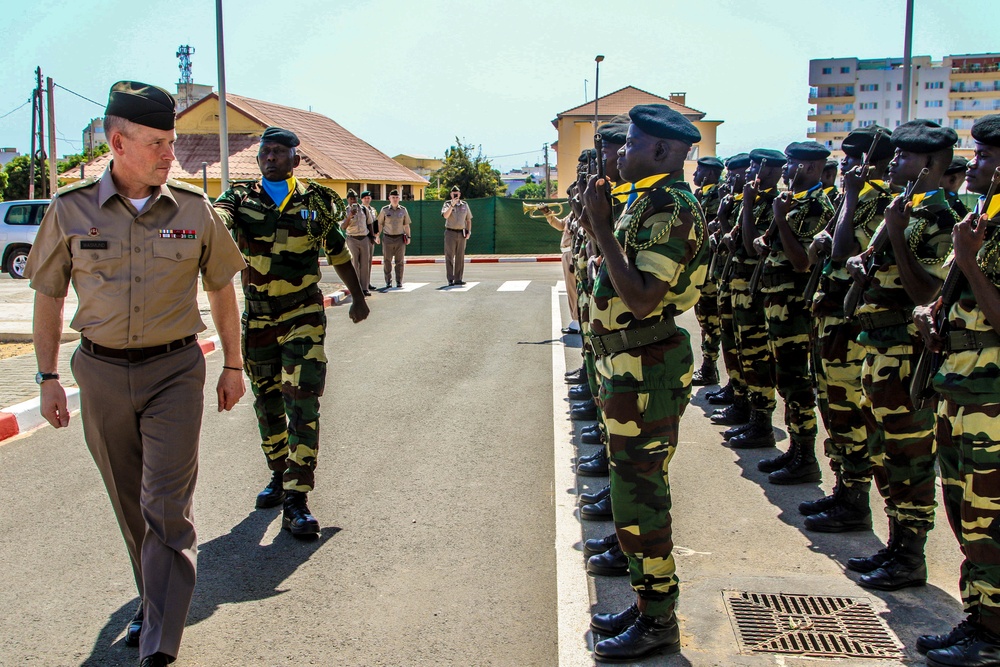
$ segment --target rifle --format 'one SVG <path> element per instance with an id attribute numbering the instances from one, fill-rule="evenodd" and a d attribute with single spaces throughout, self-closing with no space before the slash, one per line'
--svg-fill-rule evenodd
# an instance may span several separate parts
<path id="1" fill-rule="evenodd" d="M 760 257 L 755 267 L 749 283 L 750 294 L 756 293 L 758 287 L 761 279 L 766 258 L 774 251 L 769 247 L 769 253 Z M 762 236 L 766 244 L 770 245 L 771 238 L 777 231 L 777 227 L 776 216 L 772 216 L 772 220 L 768 228 Z M 790 187 L 781 196 L 795 197 L 791 190 L 795 180 L 803 164 L 799 163 L 788 182 Z"/>
<path id="2" fill-rule="evenodd" d="M 864 293 L 870 284 L 876 270 L 875 257 L 884 250 L 889 241 L 888 226 L 884 221 L 870 241 L 869 248 L 865 251 L 866 261 L 864 272 L 861 280 L 855 280 L 851 285 L 845 297 L 844 308 L 845 319 L 853 319 Z M 912 198 L 914 191 L 923 178 L 929 173 L 929 169 L 923 168 L 915 181 L 908 183 L 907 187 L 902 195 L 904 205 L 909 204 Z"/>
<path id="3" fill-rule="evenodd" d="M 931 407 L 934 396 L 932 387 L 933 379 L 943 362 L 946 351 L 936 352 L 925 346 L 911 375 L 910 388 L 910 398 L 915 409 L 923 409 Z M 941 336 L 946 336 L 949 328 L 949 315 L 951 307 L 958 301 L 966 281 L 957 261 L 953 262 L 945 279 L 933 318 L 935 331 Z M 987 224 L 986 211 L 1000 181 L 1000 168 L 996 168 L 988 190 L 976 212 L 977 224 Z"/>
<path id="4" fill-rule="evenodd" d="M 722 283 L 730 280 L 733 269 L 733 263 L 737 250 L 731 250 L 723 267 L 721 278 Z M 734 244 L 737 249 L 741 242 L 740 237 L 742 229 L 742 220 L 738 220 L 731 231 Z M 754 180 L 755 186 L 759 188 L 760 179 L 759 174 L 766 167 L 767 158 L 762 158 L 760 167 Z M 743 206 L 745 207 L 748 203 L 744 197 Z M 750 203 L 751 209 L 754 202 Z"/>
<path id="5" fill-rule="evenodd" d="M 721 241 L 716 239 L 716 235 L 710 235 L 710 249 L 711 257 L 709 263 L 708 271 L 707 275 L 709 280 L 715 275 L 715 271 L 717 267 Z M 727 182 L 719 186 L 720 192 L 720 208 L 725 198 L 731 194 L 731 187 Z M 721 228 L 717 233 L 721 237 Z M 725 194 L 721 193 L 725 190 Z"/>

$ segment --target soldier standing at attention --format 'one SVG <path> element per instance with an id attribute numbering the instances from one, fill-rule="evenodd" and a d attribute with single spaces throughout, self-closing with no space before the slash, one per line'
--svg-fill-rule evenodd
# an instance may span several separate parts
<path id="1" fill-rule="evenodd" d="M 402 280 L 405 261 L 405 246 L 410 243 L 410 219 L 407 209 L 400 204 L 400 195 L 396 189 L 389 192 L 389 204 L 383 207 L 379 213 L 377 219 L 382 238 L 383 268 L 386 290 L 390 289 L 392 285 L 391 280 L 394 262 L 395 268 L 396 287 L 402 287 Z"/>
<path id="2" fill-rule="evenodd" d="M 347 194 L 347 208 L 346 215 L 340 224 L 340 228 L 347 234 L 346 244 L 350 252 L 351 261 L 361 289 L 357 293 L 352 290 L 351 294 L 362 294 L 366 297 L 370 295 L 370 278 L 373 242 L 372 242 L 375 214 L 371 207 L 358 203 L 356 193 L 350 189 Z"/>
<path id="3" fill-rule="evenodd" d="M 457 185 L 452 187 L 449 200 L 445 202 L 442 208 L 442 215 L 445 220 L 445 240 L 444 244 L 445 254 L 446 272 L 449 286 L 456 285 L 465 285 L 464 277 L 464 259 L 467 240 L 471 236 L 472 214 L 467 202 L 461 199 L 461 190 Z"/>
<path id="4" fill-rule="evenodd" d="M 702 332 L 702 366 L 694 373 L 692 384 L 697 386 L 714 385 L 719 383 L 719 375 L 717 367 L 720 345 L 721 326 L 718 303 L 718 285 L 713 276 L 708 275 L 701 289 L 701 298 L 694 309 Z M 694 185 L 698 187 L 695 193 L 707 221 L 715 220 L 721 201 L 719 183 L 724 166 L 723 162 L 717 157 L 703 157 L 698 160 L 696 170 L 693 176 Z"/>
<path id="5" fill-rule="evenodd" d="M 821 179 L 823 192 L 834 206 L 838 205 L 840 194 L 836 185 L 839 163 L 833 159 L 828 159 L 822 172 Z"/>
<path id="6" fill-rule="evenodd" d="M 27 274 L 35 291 L 34 334 L 43 417 L 57 429 L 69 425 L 65 391 L 59 382 L 58 355 L 64 300 L 71 281 L 80 301 L 71 326 L 82 333 L 80 348 L 73 355 L 72 368 L 79 385 L 84 437 L 102 476 L 129 553 L 141 605 L 126 630 L 125 644 L 140 647 L 141 667 L 159 667 L 175 661 L 196 580 L 196 534 L 192 511 L 204 401 L 205 357 L 194 339 L 205 327 L 199 315 L 196 284 L 200 273 L 224 351 L 223 370 L 216 387 L 219 411 L 231 409 L 244 393 L 237 304 L 232 277 L 246 265 L 202 190 L 167 178 L 173 161 L 175 101 L 166 90 L 126 80 L 112 86 L 103 123 L 113 158 L 103 175 L 64 188 L 51 202 L 28 259 Z"/>
<path id="7" fill-rule="evenodd" d="M 896 127 L 890 140 L 896 151 L 887 171 L 892 184 L 900 188 L 909 182 L 912 196 L 899 196 L 883 211 L 888 242 L 877 254 L 873 241 L 862 255 L 849 258 L 848 269 L 855 280 L 863 280 L 867 256 L 872 254 L 876 269 L 856 314 L 861 331 L 857 340 L 867 351 L 862 370 L 863 409 L 871 436 L 869 440 L 875 465 L 873 472 L 885 502 L 885 512 L 889 519 L 889 541 L 885 549 L 869 557 L 847 559 L 847 569 L 864 573 L 857 582 L 863 587 L 885 591 L 926 584 L 927 571 L 924 550 L 928 532 L 934 525 L 935 449 L 933 408 L 915 408 L 909 394 L 914 352 L 922 345 L 912 318 L 913 307 L 936 298 L 945 276 L 944 261 L 951 248 L 951 231 L 957 219 L 938 184 L 951 159 L 958 134 L 931 121 L 918 119 Z"/>
<path id="8" fill-rule="evenodd" d="M 968 213 L 968 209 L 958 195 L 958 191 L 965 180 L 968 166 L 968 160 L 960 156 L 956 156 L 952 161 L 945 173 L 941 183 L 942 190 L 944 189 L 946 198 L 950 206 L 960 218 L 964 218 Z"/>
<path id="9" fill-rule="evenodd" d="M 976 217 L 967 217 L 953 227 L 954 254 L 951 261 L 962 272 L 961 288 L 947 315 L 950 331 L 942 339 L 929 319 L 941 304 L 918 308 L 914 316 L 928 346 L 947 355 L 933 380 L 934 393 L 941 396 L 935 425 L 944 501 L 948 519 L 964 555 L 959 581 L 966 619 L 947 634 L 919 636 L 916 650 L 927 655 L 927 664 L 942 667 L 987 667 L 1000 665 L 1000 522 L 1000 489 L 996 481 L 1000 458 L 996 443 L 1000 441 L 1000 394 L 996 385 L 1000 367 L 1000 258 L 1000 194 L 985 202 L 992 178 L 1000 166 L 1000 115 L 987 115 L 974 122 L 971 133 L 977 145 L 966 176 L 967 190 L 981 195 Z"/>
<path id="10" fill-rule="evenodd" d="M 344 213 L 341 199 L 330 189 L 315 183 L 303 184 L 292 175 L 301 158 L 296 151 L 299 141 L 292 131 L 270 126 L 262 135 L 257 160 L 263 179 L 237 183 L 220 196 L 214 206 L 230 229 L 249 266 L 242 275 L 246 311 L 243 316 L 244 365 L 251 381 L 263 452 L 273 477 L 256 499 L 257 509 L 284 504 L 282 526 L 298 538 L 319 534 L 319 524 L 307 507 L 307 493 L 314 489 L 319 438 L 319 400 L 324 391 L 327 359 L 324 348 L 326 321 L 323 296 L 317 285 L 321 277 L 318 260 L 321 251 L 354 297 L 348 316 L 356 323 L 365 319 L 369 312 L 338 222 Z"/>
<path id="11" fill-rule="evenodd" d="M 597 643 L 593 652 L 598 660 L 629 661 L 680 649 L 679 629 L 675 613 L 678 586 L 672 550 L 668 466 L 677 445 L 680 419 L 689 400 L 693 360 L 689 335 L 675 324 L 673 317 L 695 306 L 705 274 L 708 251 L 707 231 L 701 209 L 683 178 L 684 158 L 701 135 L 691 122 L 665 105 L 638 105 L 629 112 L 631 121 L 625 146 L 619 151 L 618 169 L 636 197 L 615 224 L 605 181 L 592 176 L 585 192 L 585 226 L 604 256 L 592 292 L 591 336 L 600 383 L 598 395 L 608 432 L 612 508 L 621 550 L 628 556 L 631 583 L 638 601 L 618 614 L 595 614 L 591 628 L 609 638 Z"/>

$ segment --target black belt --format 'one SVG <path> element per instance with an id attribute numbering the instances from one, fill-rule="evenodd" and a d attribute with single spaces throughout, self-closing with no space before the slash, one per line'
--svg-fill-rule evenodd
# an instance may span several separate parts
<path id="1" fill-rule="evenodd" d="M 352 238 L 357 239 L 364 239 L 369 238 L 367 234 L 363 235 L 348 235 Z"/>
<path id="2" fill-rule="evenodd" d="M 741 278 L 750 278 L 754 272 L 755 264 L 745 264 L 734 259 L 734 264 L 732 270 L 733 276 Z"/>
<path id="3" fill-rule="evenodd" d="M 266 315 L 280 313 L 299 305 L 320 294 L 320 290 L 315 284 L 305 290 L 295 293 L 262 299 L 245 299 L 245 308 L 251 315 Z"/>
<path id="4" fill-rule="evenodd" d="M 395 239 L 396 238 L 400 238 L 405 237 L 405 234 L 392 234 L 384 233 L 383 235 L 386 237 Z"/>
<path id="5" fill-rule="evenodd" d="M 603 335 L 589 335 L 588 338 L 597 357 L 601 357 L 644 346 L 675 336 L 677 327 L 672 317 L 664 316 L 664 319 L 652 325 L 637 329 L 625 329 Z"/>
<path id="6" fill-rule="evenodd" d="M 951 330 L 947 332 L 947 349 L 950 351 L 961 351 L 982 349 L 988 347 L 996 347 L 1000 346 L 1000 335 L 995 331 L 977 331 L 965 329 Z"/>
<path id="7" fill-rule="evenodd" d="M 139 363 L 146 360 L 184 347 L 194 342 L 197 338 L 197 333 L 162 345 L 143 348 L 130 348 L 120 349 L 104 347 L 93 342 L 85 337 L 81 337 L 81 346 L 87 351 L 99 356 L 118 359 L 126 359 L 132 363 Z"/>
<path id="8" fill-rule="evenodd" d="M 896 326 L 909 325 L 912 321 L 912 311 L 891 310 L 872 313 L 864 313 L 858 314 L 854 317 L 860 325 L 860 328 L 865 331 L 869 331 Z"/>
<path id="9" fill-rule="evenodd" d="M 446 228 L 446 231 L 451 231 L 465 234 L 465 229 L 458 229 L 450 228 Z"/>
<path id="10" fill-rule="evenodd" d="M 808 276 L 808 274 L 796 274 L 793 272 L 782 271 L 784 272 L 764 273 L 761 277 L 761 286 L 769 288 L 776 287 L 790 283 L 794 285 L 798 276 Z"/>

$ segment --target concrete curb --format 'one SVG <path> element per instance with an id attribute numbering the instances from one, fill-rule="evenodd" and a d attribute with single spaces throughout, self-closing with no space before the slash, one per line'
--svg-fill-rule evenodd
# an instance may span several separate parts
<path id="1" fill-rule="evenodd" d="M 40 412 L 40 398 L 37 397 L 0 410 L 0 443 L 19 434 L 28 432 L 47 424 Z M 221 343 L 219 335 L 197 340 L 203 354 L 207 355 L 221 348 Z M 78 411 L 80 407 L 78 387 L 66 387 L 67 408 L 70 413 Z M 345 289 L 324 296 L 324 307 L 339 305 L 350 295 L 349 290 Z"/>
<path id="2" fill-rule="evenodd" d="M 545 256 L 537 257 L 504 257 L 482 258 L 469 258 L 465 259 L 464 263 L 470 264 L 493 263 L 523 263 L 546 262 L 560 262 L 562 258 L 558 256 L 551 257 Z M 445 264 L 445 259 L 442 257 L 438 258 L 426 258 L 406 259 L 404 264 Z M 375 257 L 373 260 L 373 265 L 381 265 L 383 257 Z"/>

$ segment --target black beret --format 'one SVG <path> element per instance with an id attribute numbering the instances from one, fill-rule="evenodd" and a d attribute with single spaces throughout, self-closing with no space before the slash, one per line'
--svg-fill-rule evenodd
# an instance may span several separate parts
<path id="1" fill-rule="evenodd" d="M 599 127 L 598 132 L 604 142 L 619 145 L 625 145 L 629 124 L 627 123 L 618 123 L 610 122 Z"/>
<path id="2" fill-rule="evenodd" d="M 141 125 L 161 130 L 172 130 L 175 125 L 176 102 L 172 95 L 162 88 L 134 81 L 119 81 L 113 85 L 110 91 L 105 115 L 117 116 Z"/>
<path id="3" fill-rule="evenodd" d="M 977 142 L 988 145 L 995 146 L 1000 146 L 1000 114 L 990 114 L 977 119 L 973 124 L 971 130 L 972 137 Z"/>
<path id="4" fill-rule="evenodd" d="M 585 149 L 580 155 L 578 161 L 580 163 L 585 163 L 596 159 L 596 149 Z"/>
<path id="5" fill-rule="evenodd" d="M 915 153 L 932 153 L 953 147 L 958 140 L 957 134 L 953 129 L 944 127 L 932 121 L 924 119 L 918 119 L 899 125 L 894 131 L 891 138 L 892 145 L 896 148 Z"/>
<path id="6" fill-rule="evenodd" d="M 714 169 L 722 170 L 725 166 L 723 162 L 717 157 L 710 156 L 699 158 L 697 161 L 698 166 Z"/>
<path id="7" fill-rule="evenodd" d="M 736 170 L 748 168 L 750 164 L 750 153 L 740 153 L 728 158 L 725 162 L 726 168 L 730 170 Z"/>
<path id="8" fill-rule="evenodd" d="M 749 155 L 751 161 L 760 163 L 766 159 L 769 166 L 782 166 L 788 162 L 783 152 L 773 149 L 753 149 Z"/>
<path id="9" fill-rule="evenodd" d="M 372 197 L 372 192 L 368 190 L 364 190 L 360 193 L 360 197 L 363 198 L 367 196 L 368 197 Z"/>
<path id="10" fill-rule="evenodd" d="M 831 169 L 839 169 L 839 162 L 834 159 L 828 159 L 824 167 L 824 171 Z"/>
<path id="11" fill-rule="evenodd" d="M 261 143 L 268 142 L 274 142 L 292 148 L 298 146 L 300 142 L 297 136 L 291 131 L 279 127 L 271 126 L 264 130 L 261 139 Z"/>
<path id="12" fill-rule="evenodd" d="M 689 144 L 693 144 L 701 141 L 701 133 L 691 122 L 680 113 L 666 105 L 658 104 L 636 105 L 629 112 L 630 119 L 640 130 L 654 137 L 677 140 Z"/>
<path id="13" fill-rule="evenodd" d="M 821 144 L 815 141 L 806 141 L 804 142 L 794 142 L 788 145 L 785 150 L 785 154 L 788 158 L 807 161 L 812 161 L 825 160 L 830 156 L 831 151 Z"/>
<path id="14" fill-rule="evenodd" d="M 450 191 L 453 192 L 461 192 L 461 190 L 458 185 L 454 185 L 451 189 Z"/>
<path id="15" fill-rule="evenodd" d="M 357 193 L 352 189 L 348 189 L 346 197 L 349 198 L 357 199 Z"/>
<path id="16" fill-rule="evenodd" d="M 947 175 L 951 175 L 966 171 L 968 167 L 968 158 L 957 156 L 952 159 L 950 164 L 943 174 Z"/>
<path id="17" fill-rule="evenodd" d="M 873 125 L 857 129 L 848 134 L 842 142 L 841 149 L 847 156 L 856 159 L 864 159 L 864 154 L 871 151 L 874 143 L 874 152 L 871 158 L 871 162 L 878 162 L 892 157 L 894 153 L 894 148 L 891 141 L 892 132 L 888 129 L 878 125 Z M 879 137 L 876 144 L 875 137 Z"/>
<path id="18" fill-rule="evenodd" d="M 399 196 L 399 194 L 398 190 L 394 189 L 388 193 L 388 196 L 392 197 L 393 196 Z"/>

